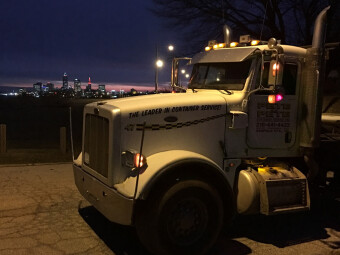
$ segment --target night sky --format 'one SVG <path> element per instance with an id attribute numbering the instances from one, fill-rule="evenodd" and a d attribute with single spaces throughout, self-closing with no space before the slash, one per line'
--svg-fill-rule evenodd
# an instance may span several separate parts
<path id="1" fill-rule="evenodd" d="M 155 16 L 149 9 L 152 5 L 151 0 L 128 0 L 124 1 L 106 0 L 0 0 L 0 86 L 19 86 L 32 87 L 33 83 L 40 81 L 44 83 L 49 81 L 54 83 L 57 87 L 61 85 L 61 80 L 65 71 L 68 75 L 71 82 L 76 78 L 81 79 L 83 88 L 86 84 L 89 76 L 91 76 L 92 84 L 102 84 L 123 86 L 130 85 L 137 89 L 146 86 L 154 87 L 155 72 L 156 44 L 159 49 L 159 55 L 165 60 L 170 58 L 166 47 L 171 43 L 178 47 L 179 39 L 174 37 L 175 31 L 171 31 L 164 26 L 164 21 Z M 160 83 L 167 83 L 170 79 L 169 60 L 160 72 Z"/>

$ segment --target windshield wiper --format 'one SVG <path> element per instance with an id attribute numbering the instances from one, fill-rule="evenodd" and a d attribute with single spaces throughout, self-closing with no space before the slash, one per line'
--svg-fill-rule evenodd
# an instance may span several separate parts
<path id="1" fill-rule="evenodd" d="M 228 95 L 232 95 L 233 93 L 234 92 L 224 89 L 222 90 L 228 94 Z M 221 90 L 220 89 L 220 91 L 221 91 Z"/>
<path id="2" fill-rule="evenodd" d="M 173 88 L 182 89 L 180 90 L 186 91 L 186 89 L 177 85 L 173 85 Z"/>

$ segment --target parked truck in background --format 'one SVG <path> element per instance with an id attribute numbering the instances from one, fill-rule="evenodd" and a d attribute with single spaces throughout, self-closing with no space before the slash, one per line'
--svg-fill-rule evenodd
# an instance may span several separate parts
<path id="1" fill-rule="evenodd" d="M 327 134 L 320 135 L 322 103 L 321 96 L 324 67 L 324 44 L 327 8 L 318 15 L 315 25 L 313 43 L 310 48 L 281 45 L 273 38 L 267 42 L 253 41 L 247 36 L 242 37 L 238 45 L 230 41 L 228 27 L 225 28 L 225 43 L 210 43 L 206 50 L 194 56 L 189 63 L 193 65 L 192 75 L 186 93 L 161 94 L 110 100 L 88 104 L 84 109 L 82 154 L 74 162 L 75 182 L 81 194 L 99 211 L 111 221 L 121 224 L 135 226 L 142 244 L 154 254 L 204 254 L 214 243 L 224 224 L 230 221 L 235 214 L 262 214 L 269 215 L 302 211 L 310 208 L 309 184 L 329 170 L 339 171 L 339 164 L 330 166 L 317 157 L 320 146 L 320 137 L 335 145 L 339 146 L 339 126 L 332 125 L 340 122 L 340 116 L 336 114 L 324 114 L 322 118 L 331 126 Z M 173 60 L 173 86 L 177 87 L 178 59 Z M 328 159 L 334 162 L 339 151 L 329 151 Z"/>

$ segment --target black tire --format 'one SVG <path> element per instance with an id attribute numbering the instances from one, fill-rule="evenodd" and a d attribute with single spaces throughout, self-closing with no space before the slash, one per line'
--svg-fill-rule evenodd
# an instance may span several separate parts
<path id="1" fill-rule="evenodd" d="M 217 238 L 223 225 L 223 205 L 222 200 L 219 194 L 211 185 L 199 180 L 187 180 L 176 183 L 162 192 L 155 191 L 159 194 L 153 194 L 144 207 L 136 215 L 136 229 L 140 240 L 145 247 L 151 252 L 156 255 L 165 254 L 174 254 L 178 255 L 183 254 L 187 255 L 190 254 L 205 254 L 209 248 L 213 245 Z"/>

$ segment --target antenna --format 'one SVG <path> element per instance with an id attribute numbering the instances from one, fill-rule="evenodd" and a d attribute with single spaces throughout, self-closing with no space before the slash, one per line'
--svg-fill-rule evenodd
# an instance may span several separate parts
<path id="1" fill-rule="evenodd" d="M 222 22 L 224 25 L 225 21 L 225 15 L 224 11 L 225 13 L 224 8 L 224 0 L 221 0 L 222 4 L 221 3 L 222 13 Z"/>
<path id="2" fill-rule="evenodd" d="M 268 0 L 267 0 L 265 8 L 265 11 L 262 24 L 260 36 L 260 42 L 262 39 L 262 35 L 265 19 L 267 10 Z"/>
<path id="3" fill-rule="evenodd" d="M 140 154 L 138 165 L 137 172 L 136 182 L 135 186 L 135 190 L 133 199 L 135 202 L 136 198 L 136 197 L 138 189 L 139 180 L 140 170 L 140 166 L 142 151 L 144 143 L 145 130 L 146 122 L 144 122 L 142 132 L 141 142 L 139 154 Z"/>

